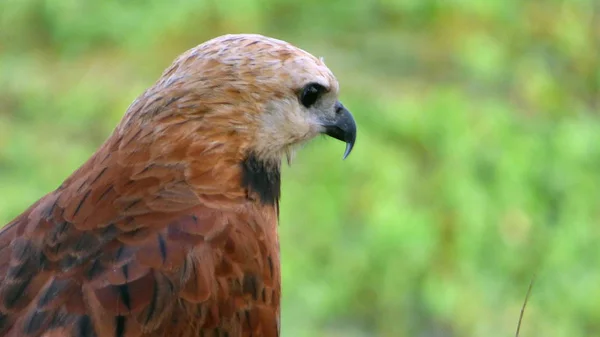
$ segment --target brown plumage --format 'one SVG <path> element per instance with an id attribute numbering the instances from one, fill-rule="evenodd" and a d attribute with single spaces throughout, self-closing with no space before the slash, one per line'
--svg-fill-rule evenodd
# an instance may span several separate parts
<path id="1" fill-rule="evenodd" d="M 280 187 L 279 171 L 282 155 L 291 156 L 294 148 L 321 133 L 346 141 L 348 154 L 355 140 L 356 128 L 351 115 L 337 100 L 338 82 L 321 60 L 285 42 L 257 35 L 227 35 L 204 43 L 178 57 L 156 83 L 133 102 L 118 127 L 97 152 L 54 191 L 43 197 L 6 226 L 0 234 L 0 336 L 92 337 L 181 336 L 280 336 L 280 260 L 277 228 Z"/>

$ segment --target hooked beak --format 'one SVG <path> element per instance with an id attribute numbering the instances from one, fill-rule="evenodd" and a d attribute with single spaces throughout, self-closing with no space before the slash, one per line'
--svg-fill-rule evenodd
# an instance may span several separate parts
<path id="1" fill-rule="evenodd" d="M 336 116 L 332 122 L 324 124 L 324 134 L 345 142 L 346 144 L 346 148 L 343 159 L 346 159 L 352 150 L 356 139 L 356 133 L 357 133 L 355 120 L 350 112 L 339 102 L 336 102 L 335 108 Z"/>

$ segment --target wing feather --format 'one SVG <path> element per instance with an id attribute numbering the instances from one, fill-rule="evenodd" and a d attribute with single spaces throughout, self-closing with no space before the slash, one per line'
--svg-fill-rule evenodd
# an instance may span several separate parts
<path id="1" fill-rule="evenodd" d="M 181 160 L 191 143 L 180 135 L 176 149 L 163 146 L 162 151 L 153 150 L 150 130 L 140 129 L 121 136 L 115 135 L 95 155 L 56 190 L 41 199 L 0 231 L 0 274 L 5 278 L 0 284 L 0 336 L 98 337 L 113 336 L 196 336 L 202 333 L 235 336 L 278 336 L 279 316 L 279 255 L 276 229 L 277 213 L 275 209 L 258 208 L 252 203 L 230 206 L 246 194 L 242 191 L 227 195 L 218 195 L 214 177 L 206 167 L 197 168 L 193 188 L 189 181 L 190 170 Z M 234 177 L 233 173 L 223 172 L 226 177 Z M 166 158 L 167 151 L 175 158 Z M 219 202 L 227 206 L 219 209 Z"/>

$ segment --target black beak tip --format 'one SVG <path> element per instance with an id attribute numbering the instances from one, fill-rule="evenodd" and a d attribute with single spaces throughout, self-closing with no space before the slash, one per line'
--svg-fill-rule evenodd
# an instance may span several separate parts
<path id="1" fill-rule="evenodd" d="M 345 160 L 350 154 L 354 146 L 356 138 L 356 127 L 354 124 L 354 126 L 346 135 L 345 140 L 346 144 L 346 148 L 343 156 L 343 160 Z"/>
<path id="2" fill-rule="evenodd" d="M 353 142 L 349 142 L 347 143 L 346 144 L 346 148 L 345 152 L 343 156 L 343 160 L 345 160 L 348 156 L 352 150 L 354 143 Z"/>

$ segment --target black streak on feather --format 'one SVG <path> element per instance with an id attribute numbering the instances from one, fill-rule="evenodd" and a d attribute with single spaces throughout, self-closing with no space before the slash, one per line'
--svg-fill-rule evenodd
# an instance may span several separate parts
<path id="1" fill-rule="evenodd" d="M 252 327 L 251 324 L 250 315 L 248 310 L 245 310 L 244 312 L 246 320 L 246 322 L 248 326 L 251 330 Z"/>
<path id="2" fill-rule="evenodd" d="M 5 277 L 8 279 L 21 280 L 31 279 L 32 277 L 44 267 L 46 261 L 45 256 L 38 251 L 34 249 L 29 251 L 30 256 L 25 256 L 23 260 L 19 261 L 20 263 L 9 268 L 9 269 Z"/>
<path id="3" fill-rule="evenodd" d="M 94 330 L 92 322 L 89 316 L 85 315 L 86 316 L 82 316 L 77 320 L 76 325 L 76 336 L 79 337 L 95 337 L 97 336 Z"/>
<path id="4" fill-rule="evenodd" d="M 270 255 L 269 257 L 268 255 L 267 259 L 269 268 L 270 276 L 273 277 L 273 263 Z"/>
<path id="5" fill-rule="evenodd" d="M 58 296 L 58 294 L 66 289 L 70 285 L 71 281 L 68 279 L 54 279 L 51 283 L 39 297 L 38 302 L 38 306 L 42 308 L 50 304 L 51 301 Z"/>
<path id="6" fill-rule="evenodd" d="M 161 255 L 163 264 L 164 264 L 166 260 L 167 254 L 166 244 L 164 238 L 159 233 L 158 238 L 158 242 Z"/>
<path id="7" fill-rule="evenodd" d="M 38 311 L 36 310 L 27 317 L 23 323 L 24 326 L 23 331 L 25 335 L 35 334 L 41 330 L 46 323 L 46 319 L 48 318 L 48 313 L 44 311 Z"/>
<path id="8" fill-rule="evenodd" d="M 48 219 L 52 217 L 57 206 L 56 202 L 57 201 L 53 202 L 51 206 L 47 208 L 43 211 L 41 216 L 46 219 Z"/>
<path id="9" fill-rule="evenodd" d="M 121 245 L 117 250 L 116 254 L 115 255 L 115 261 L 119 261 L 122 255 L 125 250 L 125 246 L 123 245 Z"/>
<path id="10" fill-rule="evenodd" d="M 122 145 L 120 146 L 124 147 L 128 145 L 134 140 L 138 138 L 142 131 L 141 127 L 131 138 L 127 140 L 127 142 L 122 143 Z"/>
<path id="11" fill-rule="evenodd" d="M 18 304 L 18 301 L 24 299 L 23 295 L 25 291 L 31 282 L 31 278 L 29 278 L 17 283 L 12 284 L 4 285 L 3 290 L 4 295 L 3 302 L 3 306 L 7 309 L 11 309 Z"/>
<path id="12" fill-rule="evenodd" d="M 125 279 L 127 282 L 129 279 L 129 274 L 128 265 L 123 265 L 121 269 L 122 269 L 122 272 Z"/>
<path id="13" fill-rule="evenodd" d="M 98 175 L 94 178 L 90 184 L 91 185 L 92 185 L 98 181 L 104 174 L 107 170 L 108 168 L 106 167 L 102 169 Z"/>
<path id="14" fill-rule="evenodd" d="M 18 261 L 25 261 L 28 257 L 34 250 L 33 246 L 31 242 L 23 238 L 16 238 L 12 244 L 12 258 Z"/>
<path id="15" fill-rule="evenodd" d="M 101 264 L 100 260 L 96 259 L 92 263 L 87 270 L 86 277 L 87 275 L 88 280 L 92 280 L 104 272 L 106 268 Z"/>
<path id="16" fill-rule="evenodd" d="M 278 166 L 264 162 L 257 158 L 254 154 L 250 153 L 242 163 L 242 184 L 249 192 L 256 193 L 263 204 L 271 205 L 275 205 L 280 197 L 280 185 L 281 181 L 280 170 Z"/>
<path id="17" fill-rule="evenodd" d="M 250 274 L 246 274 L 244 277 L 243 282 L 243 289 L 244 293 L 250 293 L 254 300 L 257 300 L 258 296 L 257 281 L 255 276 Z"/>
<path id="18" fill-rule="evenodd" d="M 106 195 L 113 190 L 113 187 L 111 186 L 109 186 L 100 196 L 98 200 L 99 203 Z"/>
<path id="19" fill-rule="evenodd" d="M 139 200 L 136 200 L 132 202 L 123 209 L 126 211 L 130 209 L 136 205 L 141 202 L 141 199 L 137 199 Z"/>
<path id="20" fill-rule="evenodd" d="M 104 157 L 100 163 L 101 164 L 105 163 L 111 156 L 111 152 L 108 152 L 106 156 Z"/>
<path id="21" fill-rule="evenodd" d="M 131 301 L 128 286 L 127 284 L 125 284 L 117 286 L 121 298 L 124 304 L 128 309 L 129 310 L 131 310 Z"/>
<path id="22" fill-rule="evenodd" d="M 176 96 L 171 98 L 165 103 L 164 107 L 168 107 L 168 106 L 182 98 L 184 96 Z"/>
<path id="23" fill-rule="evenodd" d="M 125 322 L 126 318 L 123 316 L 118 316 L 116 317 L 115 332 L 115 336 L 118 337 L 123 337 L 125 332 Z"/>
<path id="24" fill-rule="evenodd" d="M 80 201 L 76 209 L 73 214 L 73 216 L 76 216 L 80 210 L 83 204 L 86 200 L 90 194 L 91 192 L 91 190 L 88 190 L 88 191 L 83 197 Z"/>

